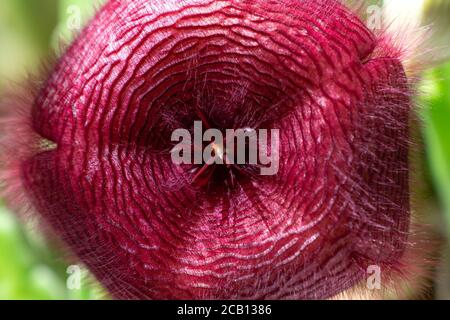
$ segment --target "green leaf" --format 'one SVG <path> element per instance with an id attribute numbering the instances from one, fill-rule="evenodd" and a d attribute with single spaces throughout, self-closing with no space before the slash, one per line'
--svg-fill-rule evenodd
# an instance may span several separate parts
<path id="1" fill-rule="evenodd" d="M 434 182 L 442 204 L 446 212 L 450 231 L 450 62 L 426 73 L 422 87 L 424 94 L 420 102 L 425 106 L 422 113 L 425 121 L 424 135 L 426 141 L 428 157 Z"/>
<path id="2" fill-rule="evenodd" d="M 56 299 L 59 297 L 64 297 L 66 289 L 62 280 L 51 266 L 44 263 L 36 259 L 35 250 L 29 247 L 28 243 L 24 237 L 22 227 L 13 215 L 0 205 L 0 299 Z"/>

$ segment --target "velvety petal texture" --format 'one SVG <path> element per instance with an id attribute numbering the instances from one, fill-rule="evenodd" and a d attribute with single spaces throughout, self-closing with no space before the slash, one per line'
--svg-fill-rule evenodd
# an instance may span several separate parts
<path id="1" fill-rule="evenodd" d="M 386 273 L 397 268 L 408 240 L 409 220 L 408 149 L 409 87 L 398 52 L 380 35 L 373 34 L 354 13 L 338 1 L 296 0 L 109 0 L 61 58 L 34 101 L 30 115 L 33 131 L 48 143 L 20 162 L 20 176 L 28 196 L 42 217 L 117 299 L 319 299 L 331 297 L 366 279 L 368 266 L 377 265 Z M 280 169 L 276 176 L 262 177 L 250 166 L 215 166 L 201 185 L 192 182 L 200 167 L 174 164 L 170 156 L 172 131 L 178 128 L 191 129 L 195 120 L 204 120 L 219 129 L 237 128 L 280 129 Z"/>

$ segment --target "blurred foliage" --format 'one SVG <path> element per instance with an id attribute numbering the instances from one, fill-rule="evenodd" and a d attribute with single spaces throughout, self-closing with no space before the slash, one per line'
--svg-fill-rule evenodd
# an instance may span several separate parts
<path id="1" fill-rule="evenodd" d="M 0 203 L 0 299 L 35 299 L 39 300 L 50 299 L 95 299 L 104 296 L 97 285 L 93 284 L 86 272 L 80 274 L 80 287 L 72 290 L 68 289 L 66 284 L 70 275 L 67 271 L 68 266 L 60 257 L 64 255 L 48 244 L 33 224 L 19 222 L 15 216 Z"/>
<path id="2" fill-rule="evenodd" d="M 0 208 L 0 298 L 17 299 L 53 299 L 65 296 L 64 282 L 59 277 L 53 269 L 44 264 L 38 255 L 34 241 L 30 241 L 29 236 L 16 221 L 11 214 L 3 208 Z"/>
<path id="3" fill-rule="evenodd" d="M 104 0 L 0 0 L 0 95 L 7 89 L 8 82 L 20 80 L 27 72 L 35 72 L 49 55 L 50 51 L 59 52 L 60 44 L 69 43 L 73 36 L 79 32 L 77 25 L 84 25 Z M 46 242 L 33 225 L 20 222 L 0 203 L 0 299 L 96 299 L 104 297 L 99 286 L 86 275 L 80 290 L 70 290 L 66 287 L 69 276 L 67 271 L 68 263 L 63 260 L 60 252 Z M 426 145 L 429 167 L 440 202 L 447 215 L 450 231 L 450 130 L 447 126 L 450 122 L 450 62 L 425 73 L 420 99 L 421 111 L 425 124 L 423 129 Z M 425 12 L 426 22 L 438 21 L 434 29 L 439 29 L 437 43 L 444 46 L 450 43 L 450 0 L 426 0 Z M 445 51 L 450 52 L 446 46 Z"/>
<path id="4" fill-rule="evenodd" d="M 25 75 L 29 71 L 35 71 L 40 66 L 41 60 L 47 53 L 50 41 L 51 34 L 57 21 L 56 10 L 56 0 L 0 0 L 0 94 L 3 91 L 7 81 L 11 79 L 19 79 Z"/>
<path id="5" fill-rule="evenodd" d="M 429 165 L 435 184 L 436 189 L 438 193 L 447 216 L 450 231 L 450 62 L 427 72 L 424 77 L 422 90 L 423 94 L 420 99 L 423 106 L 423 117 L 425 122 L 424 133 L 429 161 Z"/>
<path id="6" fill-rule="evenodd" d="M 53 34 L 52 43 L 55 50 L 58 51 L 60 43 L 69 43 L 72 39 L 79 31 L 77 27 L 85 25 L 94 14 L 96 9 L 100 7 L 104 0 L 59 0 L 58 11 L 58 23 Z"/>
<path id="7" fill-rule="evenodd" d="M 434 49 L 434 50 L 438 51 L 435 55 L 442 61 L 450 59 L 450 0 L 427 0 L 424 7 L 423 14 L 423 24 L 431 26 L 433 29 L 433 36 L 431 40 L 431 45 Z"/>

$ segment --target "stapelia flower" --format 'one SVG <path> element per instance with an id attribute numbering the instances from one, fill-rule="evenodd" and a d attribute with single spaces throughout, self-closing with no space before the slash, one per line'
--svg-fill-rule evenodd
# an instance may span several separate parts
<path id="1" fill-rule="evenodd" d="M 3 176 L 15 182 L 8 185 L 9 200 L 21 188 L 40 216 L 117 299 L 319 299 L 332 297 L 366 280 L 368 267 L 379 266 L 385 277 L 400 273 L 410 227 L 408 144 L 409 139 L 410 85 L 403 67 L 402 47 L 385 33 L 371 31 L 357 15 L 339 1 L 323 0 L 109 0 L 60 59 L 29 105 L 30 109 L 7 118 Z M 190 129 L 195 120 L 202 120 L 222 130 L 231 128 L 280 129 L 280 161 L 278 174 L 270 177 L 258 176 L 251 166 L 217 166 L 202 178 L 204 183 L 192 183 L 202 166 L 177 165 L 171 161 L 171 133 L 178 128 Z"/>

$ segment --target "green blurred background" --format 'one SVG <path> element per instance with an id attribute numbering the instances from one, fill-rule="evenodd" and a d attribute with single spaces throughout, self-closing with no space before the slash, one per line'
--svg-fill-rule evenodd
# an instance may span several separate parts
<path id="1" fill-rule="evenodd" d="M 36 72 L 50 53 L 59 53 L 62 43 L 68 43 L 79 25 L 83 25 L 91 17 L 102 1 L 80 0 L 0 0 L 0 96 L 6 92 L 10 83 L 19 81 L 29 73 Z M 101 299 L 107 297 L 86 272 L 82 273 L 81 286 L 76 288 L 67 285 L 71 280 L 71 270 L 62 253 L 37 232 L 32 222 L 24 225 L 4 206 L 0 198 L 0 299 Z M 427 223 L 432 225 L 440 239 L 447 239 L 450 232 L 450 63 L 440 57 L 440 61 L 426 71 L 420 85 L 417 100 L 419 117 L 424 121 L 417 133 L 419 150 L 414 156 L 417 161 L 418 180 L 425 183 L 413 182 L 412 187 L 416 200 L 415 211 Z M 435 45 L 444 58 L 450 51 L 447 47 L 450 43 L 450 0 L 422 0 L 420 17 L 424 23 L 436 22 L 433 26 Z M 450 299 L 450 261 L 448 246 L 443 247 L 437 274 L 433 280 L 434 288 L 432 297 L 438 299 Z M 404 4 L 415 2 L 409 0 Z"/>

